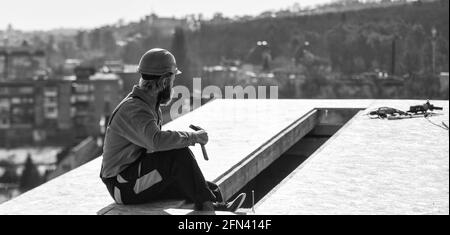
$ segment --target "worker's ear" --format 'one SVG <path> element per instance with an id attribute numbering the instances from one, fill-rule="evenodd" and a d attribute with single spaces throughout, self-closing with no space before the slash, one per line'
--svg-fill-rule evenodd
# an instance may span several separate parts
<path id="1" fill-rule="evenodd" d="M 167 87 L 171 85 L 173 79 L 172 79 L 174 75 L 170 74 L 169 75 L 164 77 L 164 79 L 163 83 L 165 87 Z"/>
<path id="2" fill-rule="evenodd" d="M 165 77 L 163 83 L 164 87 L 168 87 L 170 84 L 170 75 L 169 77 Z"/>

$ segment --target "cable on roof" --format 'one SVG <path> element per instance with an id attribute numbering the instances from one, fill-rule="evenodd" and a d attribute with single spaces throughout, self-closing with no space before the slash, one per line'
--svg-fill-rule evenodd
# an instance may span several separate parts
<path id="1" fill-rule="evenodd" d="M 443 122 L 442 121 L 442 125 L 437 124 L 434 122 L 430 120 L 428 116 L 424 116 L 427 121 L 436 126 L 448 131 L 449 129 L 448 125 L 447 125 Z"/>

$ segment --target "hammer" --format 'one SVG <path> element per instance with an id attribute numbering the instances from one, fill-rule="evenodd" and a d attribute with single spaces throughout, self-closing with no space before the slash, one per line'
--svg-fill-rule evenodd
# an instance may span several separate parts
<path id="1" fill-rule="evenodd" d="M 203 155 L 205 160 L 209 160 L 205 147 L 202 143 L 201 146 L 201 147 Z M 201 127 L 197 126 L 191 124 L 189 127 L 195 131 L 204 130 Z"/>

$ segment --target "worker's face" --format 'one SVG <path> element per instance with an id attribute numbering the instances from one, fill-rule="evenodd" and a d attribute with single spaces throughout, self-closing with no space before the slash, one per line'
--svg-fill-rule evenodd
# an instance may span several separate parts
<path id="1" fill-rule="evenodd" d="M 169 105 L 171 101 L 173 92 L 173 85 L 175 77 L 175 75 L 171 75 L 171 76 L 167 81 L 164 88 L 160 93 L 160 104 L 164 106 L 167 105 Z"/>

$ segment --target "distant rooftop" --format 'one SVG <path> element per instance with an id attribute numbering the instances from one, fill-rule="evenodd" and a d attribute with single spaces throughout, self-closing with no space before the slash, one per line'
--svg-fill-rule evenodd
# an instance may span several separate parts
<path id="1" fill-rule="evenodd" d="M 6 47 L 4 46 L 0 46 L 0 55 L 24 55 L 24 56 L 28 55 L 41 56 L 45 56 L 45 54 L 44 50 L 28 46 L 10 46 Z"/>
<path id="2" fill-rule="evenodd" d="M 88 80 L 94 81 L 105 80 L 117 80 L 120 78 L 117 74 L 111 73 L 95 73 L 95 74 L 90 76 Z M 70 75 L 72 76 L 66 76 L 65 75 L 64 80 L 72 81 L 76 81 L 77 79 L 75 75 Z"/>

